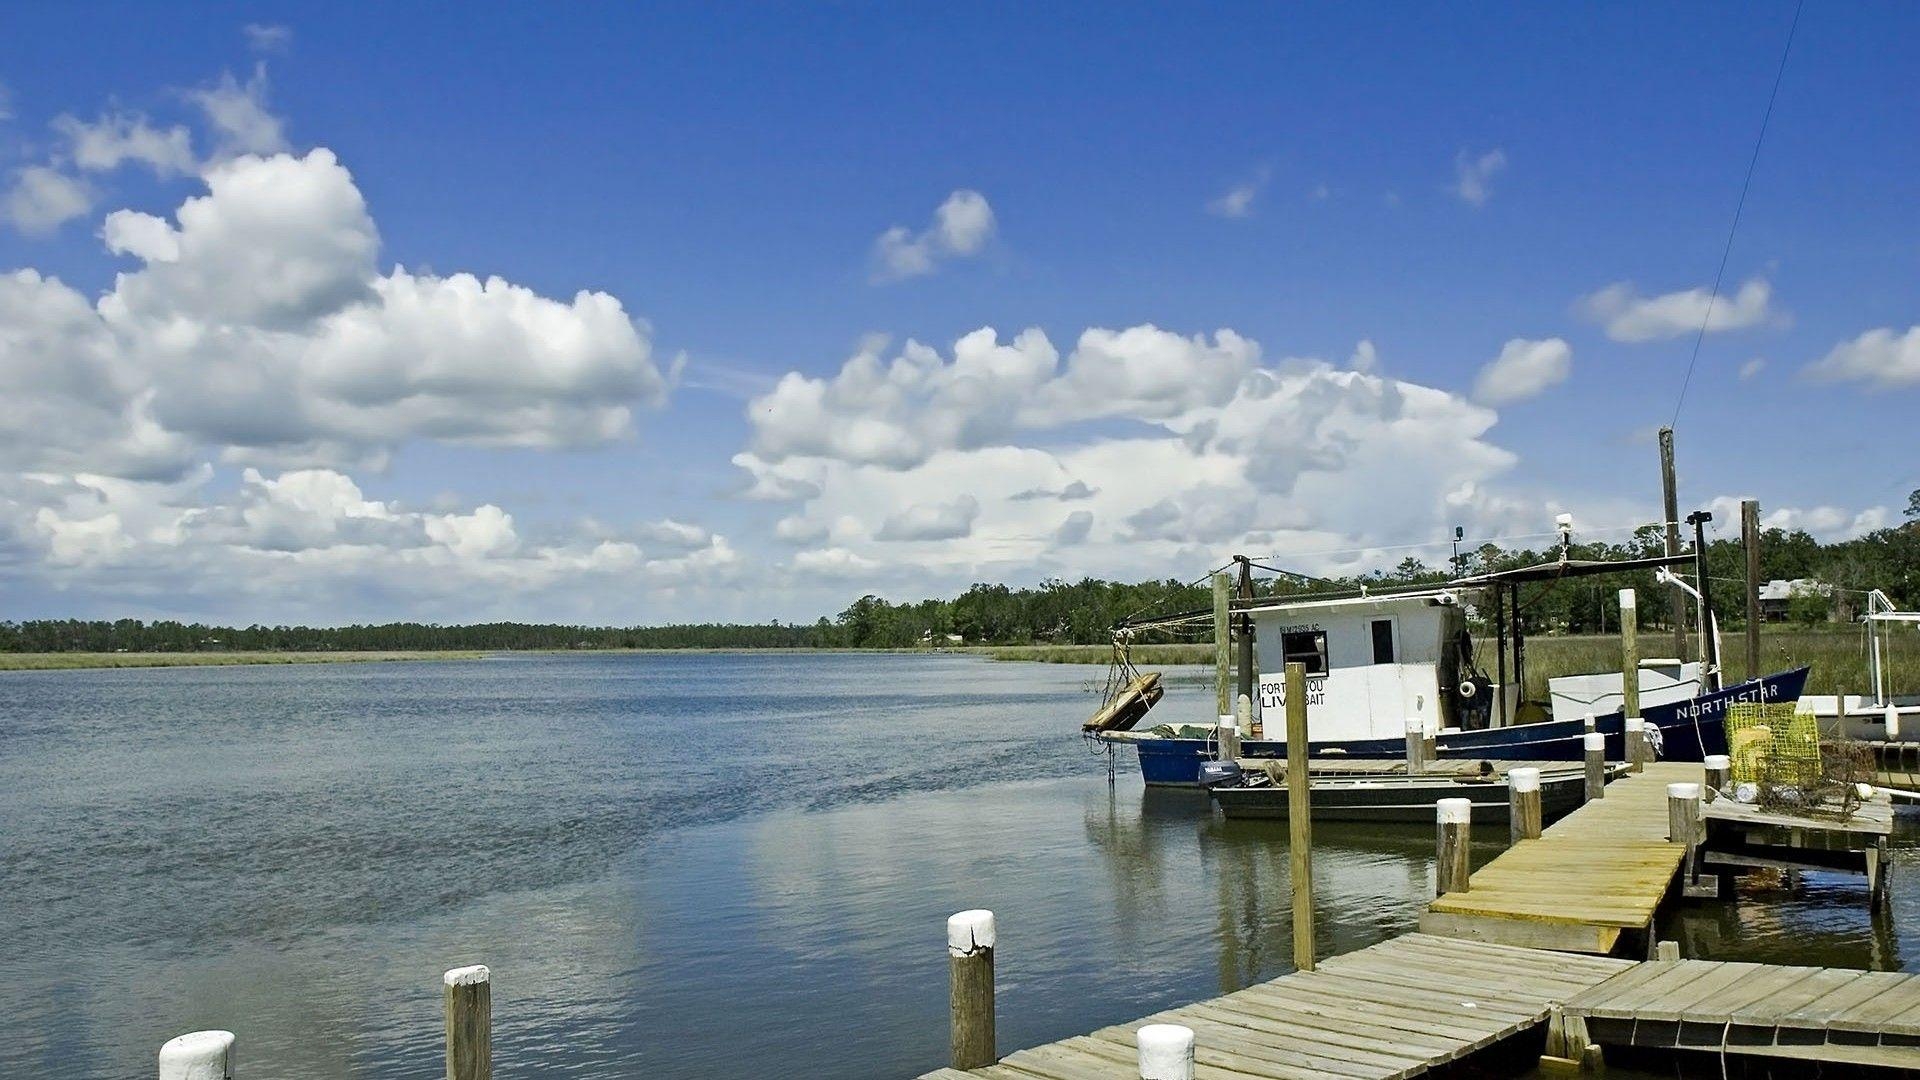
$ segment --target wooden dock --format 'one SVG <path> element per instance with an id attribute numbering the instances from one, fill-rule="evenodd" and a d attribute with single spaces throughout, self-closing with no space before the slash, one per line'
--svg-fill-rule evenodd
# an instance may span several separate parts
<path id="1" fill-rule="evenodd" d="M 1586 804 L 1545 830 L 1539 839 L 1520 841 L 1471 876 L 1468 891 L 1451 893 L 1432 901 L 1419 923 L 1423 932 L 1480 941 L 1599 955 L 1610 955 L 1629 933 L 1642 954 L 1651 949 L 1653 919 L 1685 859 L 1686 846 L 1668 841 L 1667 783 L 1701 781 L 1704 771 L 1698 763 L 1656 762 L 1607 784 L 1604 797 Z"/>
<path id="2" fill-rule="evenodd" d="M 1013 1053 L 993 1065 L 967 1072 L 945 1069 L 925 1074 L 922 1080 L 986 1077 L 996 1080 L 1134 1080 L 1139 1074 L 1134 1031 L 1146 1024 L 1179 1024 L 1195 1032 L 1195 1080 L 1242 1080 L 1285 1077 L 1297 1080 L 1355 1080 L 1412 1077 L 1471 1054 L 1544 1022 L 1553 1005 L 1600 985 L 1634 966 L 1632 962 L 1449 939 L 1414 933 L 1320 962 L 1317 971 L 1293 973 L 1228 995 L 1062 1041 Z"/>
<path id="3" fill-rule="evenodd" d="M 1920 1069 L 1920 976 L 1890 972 L 1683 960 L 1646 962 L 1566 1001 L 1561 1010 L 1574 1041 L 1610 1045 L 1683 1049 L 1889 1068 Z"/>

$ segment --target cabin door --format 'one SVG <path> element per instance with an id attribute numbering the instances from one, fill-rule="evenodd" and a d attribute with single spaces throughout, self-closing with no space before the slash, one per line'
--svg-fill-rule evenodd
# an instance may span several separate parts
<path id="1" fill-rule="evenodd" d="M 1401 665 L 1401 644 L 1399 620 L 1392 616 L 1378 616 L 1367 620 L 1363 648 L 1369 650 L 1368 665 L 1364 667 L 1368 709 L 1375 738 L 1390 738 L 1405 731 L 1404 720 L 1416 714 L 1407 703 Z"/>

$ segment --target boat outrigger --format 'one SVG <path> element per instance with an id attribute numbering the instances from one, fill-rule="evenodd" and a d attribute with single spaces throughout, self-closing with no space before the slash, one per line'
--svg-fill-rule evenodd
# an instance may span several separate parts
<path id="1" fill-rule="evenodd" d="M 1239 692 L 1250 697 L 1251 725 L 1239 742 L 1239 758 L 1281 758 L 1288 752 L 1284 740 L 1266 739 L 1260 717 L 1285 707 L 1284 664 L 1305 665 L 1312 757 L 1391 758 L 1404 755 L 1407 729 L 1415 720 L 1430 734 L 1436 757 L 1504 760 L 1572 761 L 1581 759 L 1588 723 L 1606 736 L 1608 759 L 1625 759 L 1624 675 L 1617 672 L 1549 679 L 1552 710 L 1521 698 L 1525 658 L 1519 591 L 1523 585 L 1592 575 L 1666 569 L 1697 561 L 1693 553 L 1607 562 L 1570 559 L 1564 541 L 1559 560 L 1456 580 L 1444 585 L 1331 596 L 1255 597 L 1243 558 L 1241 596 L 1228 604 L 1234 632 L 1240 640 Z M 1708 620 L 1700 660 L 1649 659 L 1636 666 L 1640 713 L 1662 758 L 1690 761 L 1726 751 L 1724 716 L 1731 702 L 1797 702 L 1808 676 L 1805 666 L 1723 687 L 1718 672 L 1717 630 Z M 1219 723 L 1164 725 L 1143 731 L 1112 729 L 1089 732 L 1091 739 L 1134 746 L 1145 783 L 1158 786 L 1199 786 L 1202 763 L 1220 756 Z M 1466 611 L 1472 601 L 1488 605 L 1499 645 L 1493 678 L 1478 663 Z M 1142 620 L 1116 629 L 1116 651 L 1122 653 L 1136 631 L 1168 620 Z M 1190 622 L 1202 612 L 1169 617 Z M 1146 710 L 1136 708 L 1128 720 L 1137 722 Z M 1685 587 L 1669 573 L 1661 581 Z"/>

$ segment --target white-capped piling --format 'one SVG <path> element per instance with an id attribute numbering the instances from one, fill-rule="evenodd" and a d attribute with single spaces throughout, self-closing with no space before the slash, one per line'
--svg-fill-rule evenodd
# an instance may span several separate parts
<path id="1" fill-rule="evenodd" d="M 1195 1034 L 1189 1027 L 1171 1024 L 1152 1024 L 1141 1027 L 1136 1033 L 1139 1077 L 1143 1080 L 1193 1080 Z"/>
<path id="2" fill-rule="evenodd" d="M 1217 735 L 1218 757 L 1220 761 L 1233 761 L 1238 759 L 1240 752 L 1240 728 L 1234 716 L 1230 714 L 1224 714 L 1218 717 Z"/>
<path id="3" fill-rule="evenodd" d="M 1683 864 L 1684 886 L 1691 887 L 1698 879 L 1697 853 L 1701 828 L 1701 785 L 1696 783 L 1670 783 L 1667 787 L 1670 842 L 1684 845 L 1686 852 Z"/>
<path id="4" fill-rule="evenodd" d="M 995 919 L 991 910 L 975 909 L 953 914 L 946 923 L 950 966 L 950 1044 L 952 1068 L 963 1071 L 993 1065 L 997 1060 L 995 1026 L 994 977 Z"/>
<path id="5" fill-rule="evenodd" d="M 1651 748 L 1646 734 L 1644 718 L 1636 715 L 1628 715 L 1624 722 L 1624 738 L 1627 762 L 1631 772 L 1642 772 L 1645 766 L 1651 759 Z"/>
<path id="6" fill-rule="evenodd" d="M 1640 717 L 1639 654 L 1637 646 L 1637 603 L 1635 591 L 1629 588 L 1619 590 L 1620 624 L 1623 657 L 1622 666 L 1623 714 L 1630 719 Z"/>
<path id="7" fill-rule="evenodd" d="M 1731 761 L 1728 755 L 1708 755 L 1703 759 L 1705 781 L 1702 795 L 1705 802 L 1712 802 L 1729 783 Z"/>
<path id="8" fill-rule="evenodd" d="M 234 1074 L 234 1033 L 223 1030 L 206 1030 L 180 1035 L 164 1043 L 158 1055 L 158 1080 L 231 1080 Z"/>
<path id="9" fill-rule="evenodd" d="M 1444 798 L 1436 802 L 1436 830 L 1437 846 L 1436 873 L 1436 896 L 1468 891 L 1470 871 L 1471 800 L 1464 798 Z"/>
<path id="10" fill-rule="evenodd" d="M 1597 731 L 1590 731 L 1583 736 L 1585 771 L 1584 797 L 1588 802 L 1604 797 L 1606 774 L 1605 749 L 1605 735 Z"/>
<path id="11" fill-rule="evenodd" d="M 1527 839 L 1537 839 L 1542 833 L 1542 798 L 1540 784 L 1540 770 L 1536 767 L 1517 767 L 1508 771 L 1510 835 L 1510 842 L 1515 843 Z"/>
<path id="12" fill-rule="evenodd" d="M 1405 720 L 1405 742 L 1406 770 L 1409 775 L 1417 775 L 1425 772 L 1427 761 L 1427 746 L 1424 720 L 1413 716 Z"/>
<path id="13" fill-rule="evenodd" d="M 445 1007 L 445 1059 L 447 1080 L 491 1080 L 491 1019 L 490 970 L 482 964 L 447 970 L 443 976 Z"/>

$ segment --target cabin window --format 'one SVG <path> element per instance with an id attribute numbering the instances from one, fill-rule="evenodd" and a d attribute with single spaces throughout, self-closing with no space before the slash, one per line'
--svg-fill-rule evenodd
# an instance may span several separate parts
<path id="1" fill-rule="evenodd" d="M 1321 630 L 1284 632 L 1282 636 L 1282 650 L 1285 663 L 1298 662 L 1304 664 L 1306 675 L 1325 675 L 1328 671 L 1326 633 Z"/>
<path id="2" fill-rule="evenodd" d="M 1395 662 L 1393 622 L 1389 619 L 1372 620 L 1371 627 L 1374 664 L 1390 664 Z"/>

